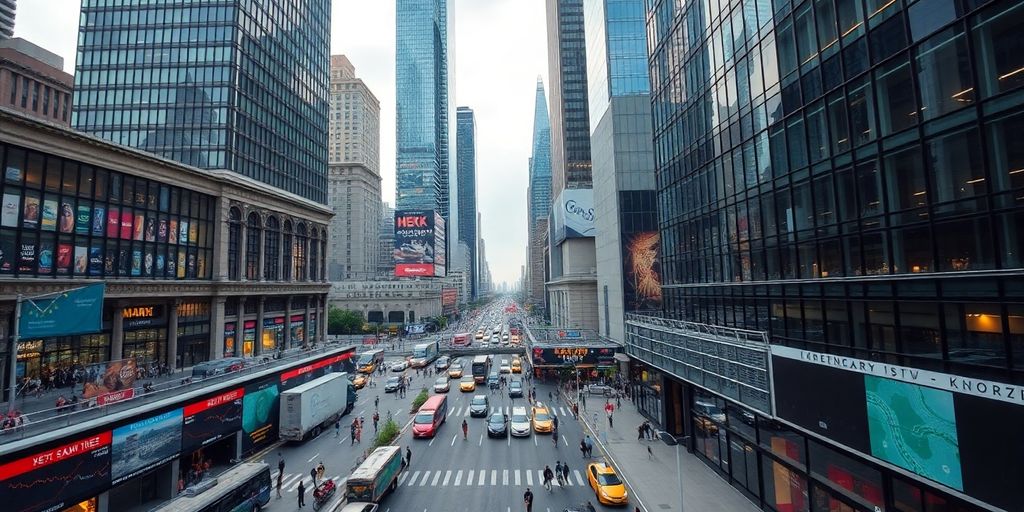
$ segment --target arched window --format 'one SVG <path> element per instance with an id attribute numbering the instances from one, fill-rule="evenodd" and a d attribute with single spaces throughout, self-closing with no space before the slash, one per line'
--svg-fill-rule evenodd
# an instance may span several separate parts
<path id="1" fill-rule="evenodd" d="M 321 280 L 326 281 L 327 279 L 327 245 L 328 239 L 326 230 L 321 230 L 321 253 L 322 257 L 321 270 L 320 277 L 321 275 Z"/>
<path id="2" fill-rule="evenodd" d="M 284 225 L 284 232 L 282 240 L 283 260 L 282 264 L 283 280 L 288 281 L 292 281 L 292 238 L 292 225 L 289 220 L 285 220 Z"/>
<path id="3" fill-rule="evenodd" d="M 261 227 L 262 223 L 258 214 L 253 212 L 248 215 L 246 226 L 247 231 L 246 236 L 246 248 L 245 252 L 246 256 L 245 275 L 247 280 L 258 280 L 260 271 L 259 266 L 259 250 L 262 233 Z"/>
<path id="4" fill-rule="evenodd" d="M 311 281 L 317 281 L 319 273 L 319 255 L 320 249 L 319 234 L 319 230 L 314 227 L 311 230 L 311 237 L 309 245 L 309 277 Z"/>
<path id="5" fill-rule="evenodd" d="M 297 281 L 305 281 L 307 278 L 307 262 L 308 238 L 305 224 L 299 223 L 296 227 L 293 247 L 294 279 Z"/>
<path id="6" fill-rule="evenodd" d="M 228 250 L 228 276 L 230 280 L 238 280 L 240 277 L 240 260 L 241 250 L 240 246 L 241 232 L 241 212 L 236 208 L 231 208 L 229 215 Z"/>
<path id="7" fill-rule="evenodd" d="M 279 279 L 280 236 L 280 231 L 279 222 L 276 217 L 271 216 L 267 219 L 265 232 L 264 253 L 265 260 L 264 265 L 264 279 L 270 281 L 275 281 Z"/>

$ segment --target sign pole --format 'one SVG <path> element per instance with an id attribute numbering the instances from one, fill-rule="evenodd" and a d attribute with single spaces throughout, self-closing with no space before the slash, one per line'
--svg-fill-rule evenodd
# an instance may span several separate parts
<path id="1" fill-rule="evenodd" d="M 17 375 L 16 377 L 17 362 L 18 344 L 20 340 L 20 330 L 19 328 L 23 295 L 19 293 L 17 296 L 14 315 L 14 324 L 11 338 L 12 342 L 9 354 L 10 359 L 9 370 L 9 381 L 10 391 L 8 403 L 8 413 L 15 411 L 15 403 L 17 388 Z"/>

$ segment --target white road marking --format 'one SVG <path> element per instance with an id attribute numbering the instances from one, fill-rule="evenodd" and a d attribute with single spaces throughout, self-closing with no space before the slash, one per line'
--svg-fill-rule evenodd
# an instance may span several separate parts
<path id="1" fill-rule="evenodd" d="M 536 447 L 537 445 L 538 447 L 537 435 L 533 435 L 535 436 L 532 436 Z"/>
<path id="2" fill-rule="evenodd" d="M 406 485 L 410 486 L 414 485 L 414 484 L 420 473 L 420 471 L 416 471 L 408 480 L 408 484 Z"/>
<path id="3" fill-rule="evenodd" d="M 303 476 L 300 474 L 298 475 L 287 475 L 282 482 L 282 488 L 285 489 L 289 488 L 289 487 L 297 482 L 295 481 Z"/>
<path id="4" fill-rule="evenodd" d="M 480 470 L 478 474 L 478 478 L 477 485 L 482 487 L 485 483 L 486 474 L 486 470 Z"/>
<path id="5" fill-rule="evenodd" d="M 533 486 L 532 471 L 528 470 L 524 470 L 524 471 L 526 478 L 526 485 L 528 486 Z"/>
<path id="6" fill-rule="evenodd" d="M 458 470 L 456 474 L 455 480 L 453 486 L 459 486 L 462 478 L 463 472 L 462 470 Z"/>
<path id="7" fill-rule="evenodd" d="M 471 408 L 469 407 L 467 407 L 463 416 L 467 417 L 470 416 Z"/>
<path id="8" fill-rule="evenodd" d="M 432 446 L 433 443 L 436 439 L 436 433 L 435 436 L 431 438 L 431 440 L 428 444 L 428 446 Z"/>
<path id="9" fill-rule="evenodd" d="M 484 434 L 481 434 L 478 442 L 478 446 L 480 446 L 482 445 L 483 435 Z"/>
<path id="10" fill-rule="evenodd" d="M 443 482 L 442 481 L 442 486 L 447 486 L 449 481 L 452 474 L 452 471 L 448 470 L 450 471 L 446 471 Z"/>
<path id="11" fill-rule="evenodd" d="M 574 474 L 580 486 L 584 486 L 584 480 L 579 470 L 574 470 Z"/>
<path id="12" fill-rule="evenodd" d="M 457 434 L 452 436 L 454 437 L 453 438 L 450 446 L 454 446 L 454 444 L 457 438 Z"/>
<path id="13" fill-rule="evenodd" d="M 565 446 L 569 446 L 569 445 L 565 436 L 562 436 L 561 438 Z"/>
<path id="14" fill-rule="evenodd" d="M 506 435 L 507 441 L 507 446 L 510 446 L 511 440 L 511 435 Z"/>
<path id="15" fill-rule="evenodd" d="M 347 436 L 337 443 L 340 445 L 347 441 L 349 439 Z"/>
<path id="16" fill-rule="evenodd" d="M 437 471 L 432 481 L 431 480 L 431 485 L 432 487 L 436 487 L 442 474 L 440 471 Z"/>
<path id="17" fill-rule="evenodd" d="M 419 485 L 421 486 L 425 485 L 427 481 L 429 478 L 431 471 L 425 471 L 423 475 L 423 477 Z"/>
<path id="18" fill-rule="evenodd" d="M 467 475 L 466 484 L 468 486 L 473 484 L 474 470 L 469 470 Z"/>
<path id="19" fill-rule="evenodd" d="M 509 483 L 509 473 L 507 469 L 504 469 L 502 475 L 502 485 L 507 486 Z"/>
<path id="20" fill-rule="evenodd" d="M 539 482 L 543 483 L 544 479 L 543 474 L 543 470 L 538 470 L 538 482 Z"/>
<path id="21" fill-rule="evenodd" d="M 491 472 L 491 476 L 490 485 L 495 486 L 493 485 L 497 485 L 497 470 L 492 470 Z"/>
<path id="22" fill-rule="evenodd" d="M 309 459 L 308 460 L 307 462 L 311 463 L 320 456 L 320 455 L 319 451 L 318 453 Z"/>
<path id="23" fill-rule="evenodd" d="M 514 481 L 516 486 L 521 486 L 520 470 L 516 469 L 518 470 L 514 470 Z"/>

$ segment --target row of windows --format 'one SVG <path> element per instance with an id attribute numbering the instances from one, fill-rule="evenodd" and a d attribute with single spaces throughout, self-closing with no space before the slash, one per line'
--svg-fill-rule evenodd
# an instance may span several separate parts
<path id="1" fill-rule="evenodd" d="M 2 72 L 9 74 L 8 81 L 10 88 L 9 105 L 16 106 L 55 119 L 59 119 L 66 122 L 68 118 L 68 106 L 71 99 L 69 94 L 27 77 L 18 75 L 11 70 L 6 70 Z"/>
<path id="2" fill-rule="evenodd" d="M 124 9 L 130 5 L 122 0 L 84 0 L 82 7 L 82 20 L 84 26 L 114 26 L 123 25 L 132 26 L 174 23 L 175 24 L 202 23 L 232 21 L 234 17 L 234 9 L 228 6 L 234 2 L 223 0 L 219 2 L 228 5 L 222 7 L 212 6 L 175 8 L 170 5 L 186 3 L 182 0 L 147 0 L 144 6 L 140 6 L 138 1 L 131 7 L 143 7 L 134 9 Z M 160 4 L 165 4 L 169 7 L 149 8 Z M 103 10 L 107 7 L 118 7 L 119 9 Z"/>
<path id="3" fill-rule="evenodd" d="M 85 88 L 99 87 L 110 88 L 117 86 L 149 86 L 157 84 L 204 83 L 215 83 L 228 82 L 233 79 L 233 68 L 222 64 L 208 66 L 128 68 L 112 69 L 108 65 L 107 69 L 94 71 L 78 70 L 75 75 L 75 86 Z"/>
<path id="4" fill-rule="evenodd" d="M 156 29 L 141 29 L 136 28 L 119 30 L 102 30 L 90 29 L 81 31 L 79 37 L 79 44 L 94 48 L 111 47 L 121 45 L 150 45 L 216 43 L 228 43 L 234 40 L 234 27 L 226 26 L 208 26 Z"/>
<path id="5" fill-rule="evenodd" d="M 176 104 L 201 105 L 221 104 L 228 101 L 230 88 L 226 87 L 189 87 L 138 87 L 134 88 L 120 87 L 105 87 L 101 89 L 75 90 L 76 104 L 83 103 L 93 108 L 98 107 L 122 107 L 126 105 L 134 105 L 159 104 L 172 105 Z M 222 115 L 216 118 L 223 119 Z"/>
<path id="6" fill-rule="evenodd" d="M 177 48 L 162 48 L 107 50 L 95 50 L 83 51 L 78 54 L 76 65 L 81 69 L 87 69 L 93 66 L 104 67 L 109 65 L 126 66 L 130 67 L 136 65 L 144 67 L 173 64 L 222 63 L 226 63 L 232 60 L 235 50 L 232 46 L 208 46 L 202 47 L 193 46 Z"/>
<path id="7" fill-rule="evenodd" d="M 291 220 L 285 220 L 282 226 L 276 217 L 270 216 L 264 221 L 255 213 L 251 213 L 242 223 L 241 212 L 236 208 L 232 208 L 229 219 L 228 240 L 228 277 L 234 281 L 243 277 L 248 280 L 279 280 L 316 281 L 326 274 L 326 230 L 314 227 L 308 233 L 306 223 L 299 222 L 293 227 Z M 264 254 L 263 269 L 260 268 L 260 245 L 262 241 Z M 245 236 L 244 248 L 242 242 L 243 231 Z"/>

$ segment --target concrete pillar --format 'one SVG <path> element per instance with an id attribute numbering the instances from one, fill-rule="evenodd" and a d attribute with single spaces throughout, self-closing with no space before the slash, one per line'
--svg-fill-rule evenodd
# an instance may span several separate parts
<path id="1" fill-rule="evenodd" d="M 327 316 L 328 318 L 327 309 L 328 307 L 327 302 L 327 296 L 323 294 L 320 298 L 320 305 L 318 313 L 318 333 L 321 339 L 325 344 L 327 341 Z"/>
<path id="2" fill-rule="evenodd" d="M 177 489 L 180 472 L 180 459 L 176 458 L 172 460 L 170 467 L 170 481 L 169 497 L 174 498 L 179 494 Z"/>
<path id="3" fill-rule="evenodd" d="M 247 216 L 243 214 L 241 221 L 239 241 L 240 240 L 239 254 L 240 258 L 240 264 L 239 281 L 247 281 L 247 235 Z"/>
<path id="4" fill-rule="evenodd" d="M 214 223 L 214 247 L 212 264 L 213 266 L 213 279 L 216 281 L 223 281 L 228 279 L 228 263 L 227 259 L 228 247 L 228 222 L 230 210 L 230 204 L 228 200 L 222 197 L 215 198 L 215 218 L 218 221 Z"/>
<path id="5" fill-rule="evenodd" d="M 277 280 L 280 281 L 284 280 L 284 271 L 282 262 L 284 258 L 283 255 L 285 251 L 284 244 L 284 219 L 281 219 L 280 224 L 280 229 L 277 233 L 278 243 L 278 253 L 276 258 L 274 264 L 277 269 Z"/>
<path id="6" fill-rule="evenodd" d="M 110 357 L 111 360 L 118 360 L 123 358 L 123 313 L 125 306 L 124 302 L 119 301 L 114 304 L 112 319 L 111 352 Z"/>
<path id="7" fill-rule="evenodd" d="M 285 297 L 285 319 L 284 348 L 287 349 L 292 347 L 291 330 L 292 300 L 292 296 Z"/>
<path id="8" fill-rule="evenodd" d="M 310 305 L 311 297 L 307 296 L 305 302 L 304 316 L 303 320 L 304 342 L 304 346 L 307 347 L 311 346 L 314 340 L 310 340 L 310 332 L 309 328 L 310 324 Z"/>
<path id="9" fill-rule="evenodd" d="M 262 346 L 263 325 L 265 297 L 261 296 L 258 299 L 257 310 L 257 314 L 255 330 L 254 355 L 259 355 L 263 353 Z"/>
<path id="10" fill-rule="evenodd" d="M 225 306 L 226 298 L 222 297 L 215 297 L 212 302 L 211 323 L 211 336 L 209 356 L 211 360 L 222 358 L 224 353 L 224 342 Z"/>
<path id="11" fill-rule="evenodd" d="M 169 302 L 167 337 L 167 348 L 165 361 L 172 371 L 178 368 L 177 360 L 178 350 L 177 351 L 178 333 L 178 313 L 177 308 L 179 300 L 175 299 Z"/>

